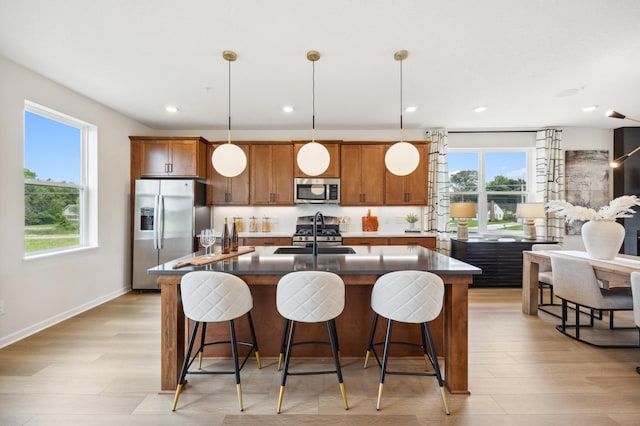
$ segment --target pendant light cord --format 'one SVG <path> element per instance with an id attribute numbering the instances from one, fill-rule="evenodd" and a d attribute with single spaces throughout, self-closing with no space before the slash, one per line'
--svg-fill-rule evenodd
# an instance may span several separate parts
<path id="1" fill-rule="evenodd" d="M 312 61 L 312 142 L 315 142 L 315 61 Z"/>
<path id="2" fill-rule="evenodd" d="M 400 142 L 402 142 L 404 138 L 403 135 L 403 77 L 403 73 L 402 66 L 403 60 L 400 60 L 400 114 Z"/>
<path id="3" fill-rule="evenodd" d="M 231 62 L 232 61 L 228 60 L 228 143 L 231 143 L 231 118 L 230 114 L 231 104 Z"/>

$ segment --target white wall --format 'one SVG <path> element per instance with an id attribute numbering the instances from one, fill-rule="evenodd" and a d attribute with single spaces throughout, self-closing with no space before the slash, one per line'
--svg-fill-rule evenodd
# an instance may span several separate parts
<path id="1" fill-rule="evenodd" d="M 0 146 L 2 154 L 0 173 L 0 298 L 5 304 L 5 314 L 0 317 L 0 348 L 10 343 L 130 290 L 129 275 L 128 211 L 129 199 L 129 135 L 150 133 L 150 129 L 108 108 L 0 57 Z M 25 99 L 29 100 L 98 126 L 99 247 L 74 253 L 27 260 L 23 260 L 23 238 L 24 212 L 23 189 L 23 112 Z"/>

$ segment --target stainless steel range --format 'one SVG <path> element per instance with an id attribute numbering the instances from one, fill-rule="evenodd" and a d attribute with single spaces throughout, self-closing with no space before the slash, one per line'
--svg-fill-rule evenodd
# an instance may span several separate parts
<path id="1" fill-rule="evenodd" d="M 338 217 L 330 216 L 324 216 L 324 223 L 317 222 L 317 242 L 319 246 L 337 246 L 342 245 L 342 237 L 339 231 L 339 221 Z M 296 225 L 296 231 L 292 238 L 292 242 L 294 246 L 311 246 L 313 242 L 313 232 L 314 216 L 302 216 L 297 218 Z"/>

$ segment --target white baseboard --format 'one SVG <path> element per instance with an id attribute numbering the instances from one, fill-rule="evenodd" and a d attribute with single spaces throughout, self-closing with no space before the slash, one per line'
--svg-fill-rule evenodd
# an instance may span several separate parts
<path id="1" fill-rule="evenodd" d="M 114 291 L 110 293 L 52 317 L 26 328 L 13 333 L 4 337 L 0 338 L 0 349 L 16 342 L 63 321 L 118 297 L 131 291 L 129 287 Z"/>

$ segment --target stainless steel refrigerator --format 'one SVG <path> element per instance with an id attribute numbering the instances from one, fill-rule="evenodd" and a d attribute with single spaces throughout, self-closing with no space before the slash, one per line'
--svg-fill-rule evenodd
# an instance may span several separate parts
<path id="1" fill-rule="evenodd" d="M 135 182 L 132 289 L 137 290 L 148 290 L 157 289 L 156 277 L 147 274 L 147 269 L 193 252 L 197 250 L 196 237 L 202 229 L 208 228 L 210 223 L 210 209 L 206 205 L 206 184 L 193 180 L 155 179 L 142 179 Z"/>

